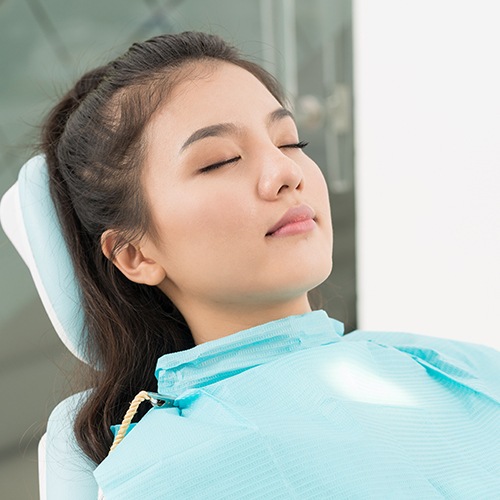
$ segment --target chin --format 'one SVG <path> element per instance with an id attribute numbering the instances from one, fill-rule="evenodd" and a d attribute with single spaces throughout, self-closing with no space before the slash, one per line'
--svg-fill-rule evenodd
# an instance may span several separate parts
<path id="1" fill-rule="evenodd" d="M 330 261 L 329 265 L 324 268 L 320 274 L 319 272 L 316 276 L 315 275 L 316 279 L 311 279 L 310 286 L 308 287 L 308 291 L 310 291 L 317 287 L 326 281 L 331 274 L 332 272 L 333 267 L 333 263 L 334 262 Z"/>
<path id="2" fill-rule="evenodd" d="M 320 285 L 330 276 L 333 267 L 331 259 L 330 261 L 322 266 L 318 266 L 310 267 L 307 269 L 303 267 L 300 273 L 294 272 L 296 273 L 286 275 L 287 280 L 280 280 L 278 290 L 276 290 L 276 295 L 283 298 L 289 299 L 300 296 L 312 290 Z"/>

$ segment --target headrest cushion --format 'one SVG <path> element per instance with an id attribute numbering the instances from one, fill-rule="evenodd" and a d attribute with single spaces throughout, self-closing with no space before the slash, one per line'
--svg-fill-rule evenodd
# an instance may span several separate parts
<path id="1" fill-rule="evenodd" d="M 64 240 L 56 210 L 49 193 L 49 176 L 44 156 L 40 155 L 31 159 L 22 167 L 17 181 L 3 196 L 0 206 L 0 219 L 5 232 L 29 268 L 42 302 L 58 335 L 71 352 L 82 361 L 87 362 L 83 350 L 85 333 L 84 319 L 80 296 L 80 292 L 69 253 Z"/>

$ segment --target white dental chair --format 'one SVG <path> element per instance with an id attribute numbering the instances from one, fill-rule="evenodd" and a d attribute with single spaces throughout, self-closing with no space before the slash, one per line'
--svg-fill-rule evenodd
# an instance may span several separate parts
<path id="1" fill-rule="evenodd" d="M 5 232 L 28 267 L 46 311 L 58 335 L 69 350 L 79 359 L 86 362 L 82 346 L 82 338 L 85 334 L 83 314 L 80 305 L 79 291 L 69 254 L 62 236 L 55 208 L 49 195 L 48 174 L 44 157 L 40 155 L 31 159 L 22 167 L 17 181 L 4 195 L 0 204 L 0 221 Z M 44 500 L 68 499 L 75 500 L 91 500 L 98 498 L 98 489 L 92 474 L 95 465 L 82 453 L 73 437 L 72 422 L 78 406 L 85 396 L 85 392 L 70 397 L 59 404 L 50 415 L 46 434 L 40 440 L 38 450 L 40 498 Z"/>

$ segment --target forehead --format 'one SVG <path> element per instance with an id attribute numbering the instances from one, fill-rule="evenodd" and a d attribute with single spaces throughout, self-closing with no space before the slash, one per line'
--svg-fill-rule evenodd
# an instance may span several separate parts
<path id="1" fill-rule="evenodd" d="M 216 121 L 230 121 L 256 116 L 260 113 L 266 114 L 280 105 L 276 98 L 271 94 L 261 81 L 248 71 L 238 66 L 229 63 L 209 61 L 195 64 L 183 72 L 179 77 L 177 82 L 157 115 L 158 121 L 173 124 L 175 121 L 175 128 L 178 132 L 184 123 L 187 127 L 209 125 Z"/>

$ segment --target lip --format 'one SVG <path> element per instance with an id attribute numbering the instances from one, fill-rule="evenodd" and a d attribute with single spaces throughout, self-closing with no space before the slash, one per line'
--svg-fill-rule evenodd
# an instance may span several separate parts
<path id="1" fill-rule="evenodd" d="M 285 213 L 278 221 L 278 222 L 271 227 L 266 234 L 266 236 L 272 236 L 276 233 L 286 235 L 295 234 L 311 230 L 315 225 L 315 214 L 312 208 L 305 204 L 300 205 L 289 208 Z"/>

